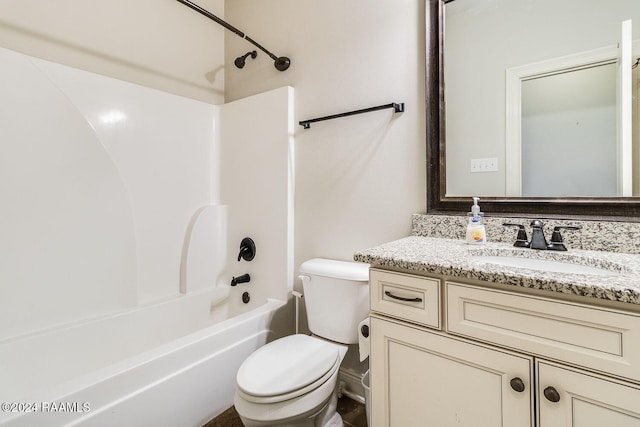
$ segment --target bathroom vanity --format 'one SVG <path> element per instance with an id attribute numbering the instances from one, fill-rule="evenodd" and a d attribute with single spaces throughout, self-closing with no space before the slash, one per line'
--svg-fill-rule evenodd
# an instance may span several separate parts
<path id="1" fill-rule="evenodd" d="M 560 253 L 517 248 L 503 242 L 471 247 L 460 240 L 414 236 L 355 253 L 356 260 L 370 263 L 371 353 L 370 359 L 373 427 L 444 426 L 617 426 L 640 426 L 640 255 L 579 250 Z"/>

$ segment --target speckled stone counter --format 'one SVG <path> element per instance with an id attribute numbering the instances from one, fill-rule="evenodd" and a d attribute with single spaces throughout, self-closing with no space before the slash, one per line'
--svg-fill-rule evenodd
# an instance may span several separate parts
<path id="1" fill-rule="evenodd" d="M 568 248 L 613 252 L 640 254 L 640 223 L 574 220 L 543 219 L 546 237 L 550 237 L 552 229 L 556 226 L 567 225 L 581 227 L 578 231 L 562 231 L 563 239 Z M 442 215 L 414 214 L 412 218 L 412 236 L 437 237 L 455 239 L 464 239 L 468 220 L 465 215 Z M 529 236 L 531 231 L 530 225 L 532 218 L 506 218 L 487 215 L 484 221 L 489 242 L 514 243 L 516 235 L 516 229 L 502 226 L 503 222 L 523 224 Z"/>
<path id="2" fill-rule="evenodd" d="M 355 261 L 366 262 L 376 266 L 478 280 L 514 286 L 581 296 L 604 300 L 640 305 L 640 255 L 573 249 L 567 252 L 541 251 L 514 247 L 505 243 L 488 243 L 484 245 L 469 245 L 463 240 L 417 236 L 412 236 L 354 253 Z M 612 272 L 601 275 L 551 272 L 512 267 L 486 262 L 476 256 L 497 256 L 524 257 L 568 262 L 575 264 L 602 268 Z"/>

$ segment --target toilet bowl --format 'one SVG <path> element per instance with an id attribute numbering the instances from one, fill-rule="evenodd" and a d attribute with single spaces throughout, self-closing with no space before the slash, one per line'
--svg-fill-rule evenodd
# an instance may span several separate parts
<path id="1" fill-rule="evenodd" d="M 337 391 L 339 368 L 348 348 L 347 344 L 357 344 L 357 324 L 369 314 L 368 264 L 321 259 L 313 259 L 302 264 L 300 270 L 305 295 L 309 328 L 314 335 L 296 334 L 279 339 L 267 344 L 256 351 L 245 360 L 238 371 L 234 404 L 237 412 L 246 427 L 343 427 L 342 419 L 337 412 Z"/>
<path id="2" fill-rule="evenodd" d="M 327 412 L 332 409 L 335 413 L 335 402 L 330 402 L 335 396 L 339 367 L 347 350 L 347 346 L 329 342 L 316 337 L 298 334 L 285 337 L 265 345 L 251 355 L 243 364 L 238 372 L 235 403 L 236 409 L 246 427 L 269 426 L 342 426 L 341 420 L 336 420 L 333 424 L 329 423 L 335 416 Z M 323 410 L 330 415 L 324 424 L 316 424 L 316 420 Z"/>

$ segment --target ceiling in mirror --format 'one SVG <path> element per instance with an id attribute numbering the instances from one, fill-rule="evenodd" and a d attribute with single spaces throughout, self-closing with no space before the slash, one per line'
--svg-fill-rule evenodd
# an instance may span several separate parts
<path id="1" fill-rule="evenodd" d="M 640 53 L 640 7 L 637 0 L 454 0 L 444 6 L 443 91 L 446 129 L 442 136 L 445 185 L 441 182 L 444 198 L 473 196 L 520 198 L 615 197 L 640 195 L 640 107 L 640 66 L 633 71 L 631 65 Z M 619 56 L 626 51 L 627 59 Z"/>

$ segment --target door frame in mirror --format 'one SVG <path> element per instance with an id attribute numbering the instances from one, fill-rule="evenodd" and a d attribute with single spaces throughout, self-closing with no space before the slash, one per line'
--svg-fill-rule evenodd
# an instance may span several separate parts
<path id="1" fill-rule="evenodd" d="M 426 48 L 426 63 L 425 78 L 426 104 L 427 208 L 427 214 L 465 214 L 469 209 L 471 197 L 446 197 L 446 126 L 444 92 L 444 8 L 448 0 L 425 0 Z M 571 198 L 514 198 L 482 197 L 482 210 L 494 216 L 581 219 L 640 222 L 640 198 L 591 198 L 587 197 Z"/>

